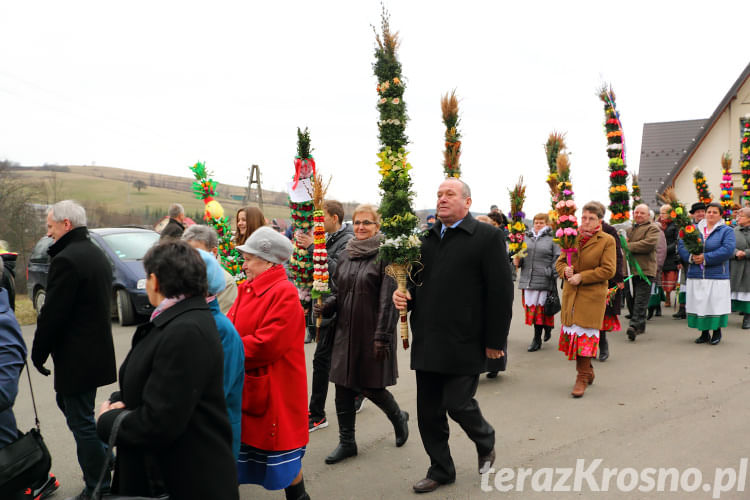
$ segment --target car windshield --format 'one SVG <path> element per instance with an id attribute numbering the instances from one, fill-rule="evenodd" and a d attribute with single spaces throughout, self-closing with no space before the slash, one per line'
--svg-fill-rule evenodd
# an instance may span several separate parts
<path id="1" fill-rule="evenodd" d="M 142 260 L 147 251 L 159 240 L 159 234 L 155 232 L 130 232 L 126 233 L 121 233 L 102 235 L 103 239 L 106 243 L 119 258 L 123 260 Z"/>

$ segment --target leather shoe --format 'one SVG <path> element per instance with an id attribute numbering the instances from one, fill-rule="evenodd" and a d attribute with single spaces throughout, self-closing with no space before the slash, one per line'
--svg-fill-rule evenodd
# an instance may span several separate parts
<path id="1" fill-rule="evenodd" d="M 433 479 L 427 477 L 422 479 L 413 485 L 413 490 L 417 493 L 426 493 L 434 491 L 438 488 L 444 484 L 437 481 Z"/>
<path id="2" fill-rule="evenodd" d="M 627 329 L 627 336 L 630 341 L 635 341 L 635 340 L 637 333 L 636 329 L 632 326 Z"/>
<path id="3" fill-rule="evenodd" d="M 496 458 L 496 454 L 494 448 L 487 454 L 482 456 L 479 456 L 478 461 L 478 470 L 480 475 L 487 473 L 494 463 Z"/>
<path id="4" fill-rule="evenodd" d="M 740 328 L 745 329 L 750 329 L 750 314 L 748 314 L 746 313 L 743 318 L 742 327 Z"/>

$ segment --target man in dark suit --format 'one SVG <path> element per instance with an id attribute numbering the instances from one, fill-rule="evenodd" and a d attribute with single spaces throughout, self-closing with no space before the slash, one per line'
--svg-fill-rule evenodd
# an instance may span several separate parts
<path id="1" fill-rule="evenodd" d="M 446 179 L 437 191 L 437 216 L 439 220 L 422 240 L 420 265 L 411 282 L 422 284 L 406 294 L 395 291 L 392 300 L 398 309 L 410 308 L 413 339 L 411 354 L 411 368 L 416 370 L 418 423 L 423 444 L 431 462 L 426 477 L 415 484 L 412 489 L 420 493 L 433 491 L 442 485 L 455 482 L 455 468 L 448 445 L 449 429 L 446 414 L 458 423 L 476 445 L 480 474 L 488 472 L 495 459 L 495 431 L 484 418 L 474 397 L 480 373 L 486 371 L 487 359 L 498 359 L 504 356 L 503 346 L 507 339 L 512 313 L 513 289 L 503 233 L 491 225 L 479 223 L 470 215 L 471 197 L 469 186 L 459 179 Z"/>
<path id="2" fill-rule="evenodd" d="M 85 489 L 73 499 L 88 500 L 91 496 L 105 461 L 105 446 L 97 437 L 94 409 L 97 388 L 116 381 L 116 367 L 111 322 L 112 268 L 105 255 L 89 238 L 85 210 L 72 200 L 57 202 L 49 211 L 47 218 L 47 235 L 55 240 L 48 251 L 51 258 L 45 303 L 39 314 L 31 356 L 34 366 L 45 376 L 51 373 L 44 365 L 51 354 L 54 364 L 54 384 L 57 402 L 76 441 L 78 461 L 84 475 Z"/>

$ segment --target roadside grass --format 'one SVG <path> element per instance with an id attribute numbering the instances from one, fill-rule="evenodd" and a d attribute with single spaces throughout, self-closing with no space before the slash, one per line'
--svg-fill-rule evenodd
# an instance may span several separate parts
<path id="1" fill-rule="evenodd" d="M 20 325 L 28 325 L 36 323 L 36 312 L 35 312 L 31 301 L 27 295 L 16 295 L 15 301 L 16 305 L 15 312 L 16 317 Z"/>

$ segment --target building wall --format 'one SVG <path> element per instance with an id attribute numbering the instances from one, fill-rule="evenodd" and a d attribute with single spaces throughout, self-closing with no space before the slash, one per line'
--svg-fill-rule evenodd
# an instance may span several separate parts
<path id="1" fill-rule="evenodd" d="M 741 130 L 740 125 L 741 118 L 750 116 L 750 78 L 740 89 L 736 99 L 732 100 L 674 181 L 675 192 L 679 199 L 688 206 L 698 200 L 693 180 L 693 169 L 698 168 L 703 169 L 711 194 L 715 201 L 719 201 L 721 177 L 721 158 L 724 153 L 730 151 L 732 158 L 732 168 L 735 190 L 735 199 L 738 199 L 741 188 L 741 179 L 739 168 Z"/>

